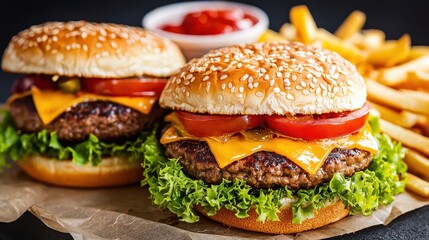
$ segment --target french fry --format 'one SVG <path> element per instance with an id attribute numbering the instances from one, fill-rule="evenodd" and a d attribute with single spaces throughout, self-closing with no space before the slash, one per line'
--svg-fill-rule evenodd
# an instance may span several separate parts
<path id="1" fill-rule="evenodd" d="M 416 59 L 397 66 L 380 70 L 378 76 L 378 80 L 383 83 L 389 86 L 394 86 L 407 81 L 409 72 L 413 72 L 426 71 L 428 70 L 429 62 L 429 54 L 428 56 L 424 56 Z"/>
<path id="2" fill-rule="evenodd" d="M 300 5 L 298 6 L 292 7 L 290 11 L 290 20 L 291 22 L 294 26 L 296 30 L 296 33 L 298 40 L 302 42 L 307 44 L 311 43 L 316 39 L 317 33 L 317 27 L 315 22 L 308 8 L 304 5 Z"/>
<path id="3" fill-rule="evenodd" d="M 414 173 L 426 177 L 424 178 L 429 178 L 429 159 L 427 158 L 415 151 L 410 149 L 407 149 L 407 153 L 405 155 L 404 160 L 405 162 L 408 166 L 408 170 L 409 170 Z"/>
<path id="4" fill-rule="evenodd" d="M 370 100 L 399 109 L 403 109 L 422 114 L 428 114 L 429 110 L 429 101 L 423 101 L 413 96 L 410 96 L 404 93 L 394 89 L 386 86 L 380 83 L 366 77 L 367 92 L 369 100 Z"/>
<path id="5" fill-rule="evenodd" d="M 369 52 L 368 56 L 367 61 L 376 66 L 381 67 L 389 67 L 393 66 L 398 63 L 405 60 L 407 58 L 410 51 L 411 43 L 410 37 L 408 34 L 404 34 L 397 42 L 391 43 L 387 43 L 380 47 Z"/>
<path id="6" fill-rule="evenodd" d="M 429 101 L 429 93 L 428 93 L 421 91 L 405 89 L 400 89 L 400 93 L 401 92 L 406 95 L 410 97 L 418 99 L 422 101 Z M 429 111 L 426 113 L 429 114 Z"/>
<path id="7" fill-rule="evenodd" d="M 408 173 L 407 174 L 407 180 L 406 189 L 420 196 L 428 198 L 429 196 L 429 182 L 426 181 L 412 174 Z"/>
<path id="8" fill-rule="evenodd" d="M 318 37 L 321 41 L 322 43 L 322 47 L 338 53 L 345 58 L 354 63 L 357 63 L 363 60 L 364 58 L 363 52 L 358 48 L 351 43 L 342 40 L 336 36 L 330 33 L 324 29 L 319 29 L 318 33 Z"/>
<path id="9" fill-rule="evenodd" d="M 410 128 L 417 124 L 418 120 L 418 119 L 417 115 L 404 111 L 398 112 L 391 109 L 375 103 L 371 103 L 371 107 L 375 108 L 380 114 L 381 118 L 400 126 L 407 128 Z"/>
<path id="10" fill-rule="evenodd" d="M 429 72 L 419 71 L 411 71 L 413 72 L 408 72 L 407 79 L 405 82 L 395 85 L 396 88 L 415 89 L 424 89 L 429 90 Z"/>
<path id="11" fill-rule="evenodd" d="M 355 42 L 355 46 L 356 45 L 360 48 L 365 50 L 369 50 L 373 49 L 378 48 L 385 42 L 385 34 L 383 31 L 375 29 L 370 29 L 362 31 L 362 37 L 360 42 Z"/>
<path id="12" fill-rule="evenodd" d="M 429 156 L 429 138 L 426 137 L 416 133 L 412 131 L 401 127 L 382 119 L 380 119 L 380 125 L 382 132 L 383 132 L 392 137 L 392 138 L 401 142 L 406 146 L 417 150 L 424 154 L 425 156 Z"/>
<path id="13" fill-rule="evenodd" d="M 284 23 L 281 27 L 279 31 L 280 34 L 285 38 L 290 41 L 295 41 L 297 38 L 297 34 L 296 29 L 293 24 L 288 23 Z"/>
<path id="14" fill-rule="evenodd" d="M 363 12 L 359 11 L 353 11 L 344 21 L 336 31 L 335 34 L 337 36 L 341 39 L 347 39 L 353 37 L 356 33 L 360 32 L 366 20 L 366 16 Z"/>
<path id="15" fill-rule="evenodd" d="M 429 55 L 429 46 L 412 46 L 410 50 L 410 52 L 408 56 L 408 61 L 416 59 L 426 55 Z"/>
<path id="16" fill-rule="evenodd" d="M 277 42 L 286 41 L 288 40 L 284 38 L 283 35 L 280 34 L 270 29 L 267 29 L 260 37 L 258 40 L 258 42 Z"/>

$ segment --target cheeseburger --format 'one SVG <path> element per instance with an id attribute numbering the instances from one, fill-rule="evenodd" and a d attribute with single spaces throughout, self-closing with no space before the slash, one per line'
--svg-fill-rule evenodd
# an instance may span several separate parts
<path id="1" fill-rule="evenodd" d="M 369 117 L 369 106 L 366 100 L 365 82 L 352 64 L 335 53 L 315 47 L 296 43 L 258 43 L 228 47 L 212 51 L 201 58 L 192 60 L 175 75 L 170 78 L 160 97 L 160 106 L 174 111 L 165 118 L 171 124 L 164 129 L 159 145 L 153 135 L 145 142 L 145 178 L 142 183 L 148 185 L 153 202 L 171 211 L 187 222 L 199 221 L 195 210 L 212 219 L 229 226 L 266 233 L 292 233 L 320 227 L 336 221 L 350 214 L 362 213 L 368 215 L 380 205 L 392 203 L 394 195 L 404 190 L 405 166 L 401 158 L 403 154 L 400 146 L 378 132 L 377 118 Z"/>
<path id="2" fill-rule="evenodd" d="M 4 156 L 9 155 L 25 173 L 38 180 L 59 186 L 88 187 L 95 187 L 121 185 L 137 182 L 141 179 L 142 169 L 140 165 L 143 157 L 139 148 L 147 135 L 144 131 L 152 126 L 156 119 L 162 116 L 162 111 L 156 105 L 158 98 L 170 75 L 176 72 L 184 63 L 184 59 L 178 47 L 170 41 L 154 35 L 140 28 L 111 24 L 91 23 L 83 21 L 76 22 L 51 22 L 29 28 L 13 37 L 4 53 L 2 61 L 2 69 L 7 72 L 23 74 L 13 85 L 13 94 L 7 101 L 0 125 L 0 167 L 7 164 Z"/>

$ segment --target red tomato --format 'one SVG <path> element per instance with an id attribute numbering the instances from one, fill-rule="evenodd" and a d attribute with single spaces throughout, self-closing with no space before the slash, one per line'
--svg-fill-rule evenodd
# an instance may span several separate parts
<path id="1" fill-rule="evenodd" d="M 120 96 L 159 96 L 161 92 L 167 83 L 167 79 L 148 78 L 142 79 L 138 78 L 120 79 L 109 79 L 91 78 L 87 78 L 82 81 L 82 90 L 88 92 L 101 95 Z"/>
<path id="2" fill-rule="evenodd" d="M 50 78 L 42 76 L 43 75 L 25 75 L 13 83 L 12 90 L 13 93 L 21 93 L 30 90 L 32 86 L 36 86 L 38 88 L 42 90 L 47 89 L 53 89 L 55 88 L 54 83 Z"/>
<path id="3" fill-rule="evenodd" d="M 198 114 L 180 111 L 176 111 L 176 114 L 183 125 L 188 132 L 193 135 L 199 137 L 213 136 L 217 136 L 222 135 L 228 133 L 233 133 L 253 128 L 262 125 L 264 122 L 264 117 L 255 115 L 220 115 Z"/>
<path id="4" fill-rule="evenodd" d="M 363 107 L 357 110 L 347 113 L 329 114 L 315 115 L 312 117 L 305 116 L 301 117 L 269 116 L 266 117 L 267 124 L 270 128 L 279 132 L 280 133 L 291 137 L 309 140 L 332 138 L 343 136 L 359 131 L 363 127 L 366 122 L 367 117 L 369 113 L 369 105 L 367 102 Z"/>

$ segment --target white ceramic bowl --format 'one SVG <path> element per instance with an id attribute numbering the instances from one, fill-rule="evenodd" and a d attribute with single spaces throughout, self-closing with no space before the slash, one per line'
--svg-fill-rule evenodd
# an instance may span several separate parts
<path id="1" fill-rule="evenodd" d="M 198 1 L 194 2 L 186 2 L 171 4 L 157 8 L 151 11 L 144 16 L 142 22 L 143 27 L 149 30 L 174 41 L 182 50 L 185 56 L 188 60 L 195 57 L 199 57 L 208 52 L 209 50 L 236 44 L 255 42 L 268 27 L 269 22 L 267 14 L 262 10 L 254 6 L 240 3 L 217 1 Z M 181 34 L 164 31 L 160 27 L 165 24 L 180 24 L 187 13 L 205 10 L 219 10 L 232 9 L 239 8 L 245 12 L 257 18 L 258 22 L 249 28 L 235 32 L 213 35 L 193 35 Z"/>

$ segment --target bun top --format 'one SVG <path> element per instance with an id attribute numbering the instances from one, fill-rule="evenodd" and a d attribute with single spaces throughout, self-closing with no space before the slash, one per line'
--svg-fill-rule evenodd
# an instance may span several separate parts
<path id="1" fill-rule="evenodd" d="M 194 59 L 182 68 L 180 72 L 170 78 L 160 98 L 160 103 L 162 107 L 198 113 L 221 114 L 231 115 L 235 114 L 252 115 L 318 114 L 354 110 L 362 107 L 366 101 L 366 87 L 363 79 L 352 64 L 336 53 L 316 47 L 297 43 L 256 43 L 252 44 L 240 45 L 213 50 L 201 58 Z"/>
<path id="2" fill-rule="evenodd" d="M 82 21 L 75 22 L 50 22 L 30 27 L 13 37 L 3 55 L 2 66 L 4 71 L 29 74 L 50 74 L 54 75 L 109 78 L 113 77 L 117 78 L 150 75 L 158 77 L 170 76 L 178 70 L 185 62 L 183 55 L 177 46 L 168 40 L 153 34 L 141 28 L 115 24 L 93 23 Z"/>

